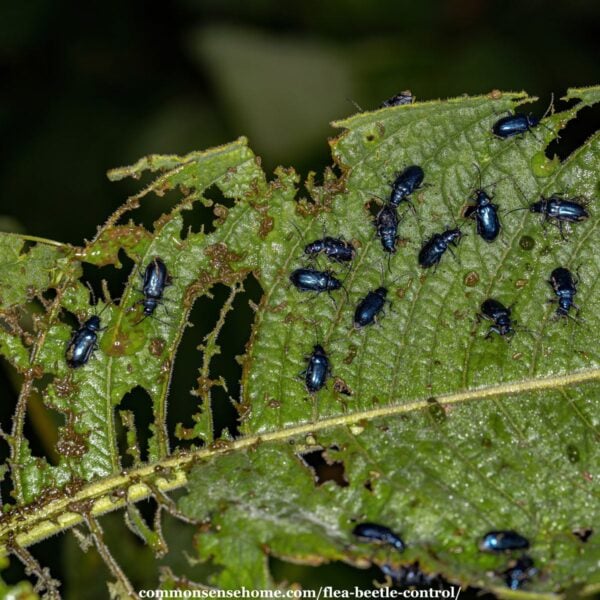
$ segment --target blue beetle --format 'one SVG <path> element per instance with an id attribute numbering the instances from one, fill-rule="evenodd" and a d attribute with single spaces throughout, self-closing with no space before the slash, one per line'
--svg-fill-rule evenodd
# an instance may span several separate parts
<path id="1" fill-rule="evenodd" d="M 406 90 L 397 94 L 386 100 L 381 103 L 380 108 L 392 107 L 393 106 L 405 105 L 414 103 L 415 99 L 410 90 Z"/>
<path id="2" fill-rule="evenodd" d="M 379 212 L 376 217 L 375 223 L 377 231 L 377 235 L 380 239 L 384 251 L 390 253 L 395 253 L 396 249 L 396 242 L 398 238 L 397 231 L 398 233 L 399 220 L 396 208 L 390 204 L 386 204 Z"/>
<path id="3" fill-rule="evenodd" d="M 383 575 L 390 580 L 395 587 L 416 589 L 414 588 L 444 589 L 444 581 L 438 574 L 432 575 L 427 574 L 421 571 L 418 560 L 416 563 L 401 566 L 396 568 L 388 564 L 384 564 L 379 567 Z"/>
<path id="4" fill-rule="evenodd" d="M 476 225 L 477 233 L 487 242 L 493 242 L 499 234 L 501 226 L 497 212 L 498 206 L 492 202 L 492 198 L 482 188 L 475 190 L 473 198 L 474 204 L 467 206 L 463 213 L 464 218 L 472 218 L 476 220 Z"/>
<path id="5" fill-rule="evenodd" d="M 548 198 L 542 196 L 540 200 L 531 204 L 529 207 L 530 212 L 544 215 L 543 222 L 554 219 L 559 229 L 562 237 L 564 238 L 563 229 L 563 223 L 566 222 L 570 223 L 581 222 L 589 218 L 589 214 L 583 205 L 575 201 L 577 199 L 566 199 L 562 198 L 557 195 L 553 195 Z"/>
<path id="6" fill-rule="evenodd" d="M 305 384 L 306 388 L 311 394 L 319 391 L 325 384 L 331 373 L 329 361 L 324 349 L 319 343 L 313 347 L 313 351 L 309 357 L 306 369 L 300 374 L 305 376 Z"/>
<path id="7" fill-rule="evenodd" d="M 513 560 L 508 569 L 503 572 L 504 578 L 507 586 L 512 590 L 517 590 L 525 583 L 537 574 L 537 570 L 534 566 L 534 561 L 529 556 L 525 555 L 514 561 Z"/>
<path id="8" fill-rule="evenodd" d="M 480 550 L 488 552 L 504 552 L 514 550 L 524 550 L 529 548 L 529 541 L 524 537 L 518 533 L 512 530 L 506 530 L 502 531 L 491 531 L 484 535 L 479 546 Z"/>
<path id="9" fill-rule="evenodd" d="M 354 318 L 354 327 L 357 329 L 373 323 L 376 319 L 377 315 L 382 311 L 385 304 L 388 291 L 385 287 L 380 287 L 375 290 L 368 292 L 366 296 L 360 301 L 356 308 Z"/>
<path id="10" fill-rule="evenodd" d="M 172 279 L 163 260 L 157 256 L 148 264 L 143 275 L 141 275 L 143 281 L 142 292 L 144 298 L 135 304 L 143 304 L 143 316 L 138 323 L 142 321 L 146 318 L 153 315 L 158 305 L 162 303 L 162 298 L 166 287 L 172 285 Z"/>
<path id="11" fill-rule="evenodd" d="M 574 297 L 577 292 L 576 286 L 578 281 L 569 270 L 563 267 L 558 267 L 552 271 L 549 281 L 557 297 L 556 301 L 558 305 L 556 312 L 556 317 L 570 317 L 569 312 L 571 307 L 580 310 L 574 303 Z"/>
<path id="12" fill-rule="evenodd" d="M 365 522 L 355 526 L 352 533 L 362 541 L 371 542 L 375 542 L 383 544 L 388 544 L 395 548 L 397 551 L 402 552 L 405 548 L 405 544 L 399 536 L 389 528 L 385 526 L 369 522 Z"/>
<path id="13" fill-rule="evenodd" d="M 342 282 L 335 277 L 331 271 L 319 271 L 314 269 L 304 268 L 300 268 L 293 271 L 290 275 L 290 281 L 300 292 L 310 291 L 318 293 L 328 292 L 342 288 Z"/>
<path id="14" fill-rule="evenodd" d="M 577 202 L 577 198 L 565 199 L 555 194 L 548 197 L 541 196 L 540 200 L 532 203 L 525 207 L 514 209 L 508 212 L 514 212 L 522 210 L 528 210 L 532 213 L 543 214 L 542 224 L 548 221 L 553 221 L 558 227 L 564 240 L 563 223 L 569 223 L 582 222 L 589 218 L 589 213 L 581 203 Z"/>
<path id="15" fill-rule="evenodd" d="M 331 260 L 339 263 L 353 261 L 355 254 L 355 250 L 352 244 L 340 238 L 334 238 L 326 235 L 326 237 L 316 240 L 307 244 L 304 249 L 304 253 L 309 256 L 313 257 L 323 253 Z"/>
<path id="16" fill-rule="evenodd" d="M 498 301 L 490 298 L 485 300 L 481 305 L 481 312 L 480 316 L 494 322 L 490 327 L 486 336 L 487 340 L 493 332 L 503 336 L 514 335 L 513 322 L 511 318 L 511 307 L 508 308 Z M 502 534 L 507 532 L 492 532 L 488 535 L 492 536 L 496 533 Z"/>
<path id="17" fill-rule="evenodd" d="M 421 267 L 425 268 L 429 268 L 433 266 L 437 266 L 446 250 L 451 250 L 450 245 L 457 247 L 458 243 L 464 234 L 457 228 L 455 229 L 449 229 L 439 234 L 435 234 L 425 242 L 420 251 L 418 257 L 418 261 Z"/>
<path id="18" fill-rule="evenodd" d="M 411 202 L 406 198 L 421 186 L 424 178 L 424 171 L 419 165 L 411 165 L 402 171 L 396 178 L 392 184 L 392 189 L 389 204 L 397 208 L 402 201 Z"/>
<path id="19" fill-rule="evenodd" d="M 539 119 L 531 114 L 515 113 L 515 114 L 504 117 L 495 122 L 492 128 L 493 134 L 497 137 L 504 139 L 530 131 L 540 123 Z"/>
<path id="20" fill-rule="evenodd" d="M 101 322 L 99 316 L 95 315 L 84 322 L 78 330 L 73 335 L 66 349 L 66 361 L 68 366 L 72 368 L 77 368 L 87 364 L 97 346 L 97 341 L 98 333 L 101 329 Z"/>

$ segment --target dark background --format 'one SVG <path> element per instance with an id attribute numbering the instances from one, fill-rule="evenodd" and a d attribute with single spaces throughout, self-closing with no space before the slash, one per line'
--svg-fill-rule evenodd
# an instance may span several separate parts
<path id="1" fill-rule="evenodd" d="M 307 0 L 238 0 L 173 0 L 165 4 L 140 1 L 73 2 L 54 0 L 0 3 L 0 175 L 1 189 L 0 228 L 81 245 L 136 186 L 135 182 L 108 183 L 105 171 L 151 153 L 184 153 L 224 143 L 246 134 L 268 172 L 279 164 L 295 166 L 303 175 L 329 164 L 327 138 L 335 133 L 328 122 L 355 112 L 349 98 L 368 110 L 401 90 L 409 89 L 422 100 L 488 92 L 493 89 L 524 90 L 541 98 L 533 110 L 542 114 L 553 92 L 559 97 L 568 87 L 598 84 L 600 4 L 585 0 L 564 2 L 451 0 L 447 2 Z M 62 537 L 42 544 L 35 552 L 61 578 L 69 569 L 60 561 Z M 598 124 L 598 112 L 585 111 L 561 149 L 584 139 Z M 184 394 L 193 386 L 195 362 L 177 368 L 191 374 L 188 381 L 175 380 L 172 395 Z M 12 410 L 14 393 L 5 381 L 3 423 Z M 168 208 L 157 202 L 146 208 L 149 221 Z M 225 337 L 239 354 L 245 340 L 234 340 L 235 325 Z M 183 340 L 193 350 L 204 332 L 197 330 L 196 338 Z M 282 578 L 301 577 L 294 571 L 279 569 Z M 213 309 L 197 305 L 196 313 Z M 240 318 L 251 318 L 248 310 Z"/>

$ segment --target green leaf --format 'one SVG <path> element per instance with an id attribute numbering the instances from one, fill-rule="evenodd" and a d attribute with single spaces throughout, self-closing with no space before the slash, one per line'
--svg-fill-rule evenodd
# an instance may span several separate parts
<path id="1" fill-rule="evenodd" d="M 296 221 L 306 242 L 326 232 L 359 241 L 358 258 L 343 280 L 348 294 L 308 301 L 287 284 L 287 273 L 301 264 L 302 240 L 298 238 L 261 280 L 265 294 L 244 366 L 244 435 L 256 441 L 246 453 L 215 458 L 194 468 L 189 495 L 180 506 L 197 519 L 211 519 L 212 530 L 198 537 L 199 554 L 226 567 L 216 582 L 225 587 L 270 585 L 265 553 L 310 562 L 342 559 L 359 565 L 373 550 L 355 542 L 350 533 L 357 520 L 377 521 L 401 532 L 410 548 L 396 562 L 419 561 L 423 568 L 462 583 L 489 588 L 504 585 L 495 572 L 506 569 L 508 558 L 484 555 L 476 549 L 479 538 L 490 529 L 517 529 L 533 541 L 531 553 L 541 573 L 526 589 L 550 592 L 597 582 L 600 547 L 594 537 L 584 544 L 572 531 L 593 527 L 598 517 L 597 454 L 598 352 L 594 334 L 599 307 L 593 287 L 597 277 L 597 215 L 573 228 L 566 243 L 553 227 L 544 232 L 537 217 L 525 211 L 506 214 L 543 194 L 562 192 L 595 200 L 600 152 L 597 135 L 551 171 L 535 169 L 547 143 L 581 106 L 551 116 L 531 134 L 511 140 L 498 140 L 489 135 L 491 124 L 524 95 L 506 94 L 495 100 L 485 97 L 426 103 L 361 114 L 336 124 L 346 130 L 332 145 L 334 156 L 343 173 L 344 193 L 326 196 L 319 219 L 303 219 L 283 206 L 278 216 L 270 203 L 276 226 L 267 240 L 283 247 Z M 458 260 L 446 255 L 437 271 L 420 272 L 415 259 L 422 240 L 460 219 L 461 209 L 478 183 L 474 162 L 481 167 L 484 187 L 493 185 L 505 230 L 499 241 L 489 245 L 471 231 L 457 252 Z M 408 211 L 399 229 L 407 241 L 387 265 L 364 205 L 375 195 L 386 198 L 393 173 L 407 164 L 420 164 L 425 170 L 428 187 L 416 195 L 418 220 Z M 586 325 L 554 322 L 547 277 L 558 264 L 581 269 L 580 302 Z M 297 378 L 316 337 L 327 348 L 335 374 L 354 394 L 347 398 L 330 385 L 311 399 Z M 476 313 L 486 296 L 514 305 L 514 317 L 523 325 L 510 344 L 498 336 L 484 340 L 488 325 L 476 323 Z M 377 327 L 352 331 L 353 307 L 366 292 L 381 285 L 382 270 L 394 305 Z M 347 488 L 330 482 L 317 486 L 299 455 L 317 448 L 344 465 Z M 390 561 L 388 550 L 378 552 L 378 562 Z"/>
<path id="2" fill-rule="evenodd" d="M 593 528 L 598 521 L 598 322 L 600 311 L 594 289 L 598 274 L 597 197 L 600 148 L 597 133 L 563 162 L 545 156 L 545 147 L 580 109 L 599 100 L 598 87 L 569 92 L 568 98 L 581 100 L 521 137 L 499 141 L 489 131 L 500 114 L 532 99 L 520 92 L 413 104 L 360 114 L 335 124 L 344 131 L 331 144 L 335 166 L 326 170 L 319 185 L 310 173 L 301 192 L 296 172 L 279 167 L 269 182 L 244 138 L 217 148 L 180 157 L 155 155 L 109 173 L 110 179 L 158 177 L 113 214 L 91 242 L 80 248 L 10 234 L 0 236 L 3 252 L 0 261 L 0 350 L 24 379 L 8 441 L 14 500 L 0 520 L 0 539 L 26 545 L 82 520 L 82 515 L 102 513 L 182 485 L 189 472 L 188 493 L 178 504 L 187 516 L 202 522 L 196 537 L 199 558 L 217 569 L 210 582 L 223 587 L 273 587 L 268 556 L 314 565 L 338 559 L 357 566 L 419 562 L 422 568 L 457 582 L 501 591 L 509 557 L 484 555 L 477 548 L 478 539 L 490 529 L 516 529 L 532 540 L 531 554 L 541 572 L 525 588 L 526 592 L 590 591 L 599 585 L 597 532 L 584 542 L 572 532 Z M 213 424 L 213 387 L 224 384 L 211 362 L 221 352 L 220 330 L 251 273 L 264 291 L 242 361 L 239 439 L 219 438 Z M 423 240 L 457 222 L 479 178 L 500 205 L 503 234 L 491 245 L 477 236 L 471 221 L 462 226 L 468 233 L 453 257 L 447 252 L 437 270 L 422 271 L 416 261 Z M 231 288 L 218 319 L 198 350 L 196 400 L 168 397 L 177 351 L 195 301 L 221 285 Z M 315 298 L 290 286 L 289 272 L 305 264 L 303 244 L 326 233 L 351 240 L 358 253 L 349 269 L 318 259 L 319 268 L 332 268 L 343 281 L 345 290 Z M 403 207 L 398 252 L 388 260 L 375 234 L 369 206 L 388 196 L 393 174 L 408 164 L 420 164 L 426 171 L 426 185 L 413 196 L 417 216 Z M 528 211 L 509 212 L 552 192 L 588 198 L 592 218 L 569 229 L 566 240 Z M 56 465 L 34 455 L 24 432 L 27 402 L 37 388 L 49 410 L 62 420 Z M 164 293 L 169 319 L 141 319 L 139 271 L 160 255 L 174 280 Z M 134 263 L 118 303 L 105 294 L 94 309 L 82 276 L 81 263 L 122 268 L 122 250 Z M 577 300 L 584 322 L 555 322 L 548 276 L 559 264 L 581 272 Z M 75 370 L 67 368 L 63 353 L 72 334 L 67 312 L 83 322 L 96 312 L 103 321 L 97 348 L 87 365 Z M 125 395 L 138 386 L 147 391 L 153 408 L 147 463 L 141 463 L 135 415 L 119 406 Z M 361 520 L 377 521 L 399 531 L 409 547 L 403 555 L 355 541 L 350 531 Z M 478 306 L 489 296 L 511 306 L 518 328 L 510 344 L 496 334 L 485 340 L 490 323 L 477 323 Z M 378 324 L 358 331 L 351 326 L 356 302 L 384 283 L 392 303 Z M 299 376 L 316 342 L 326 347 L 334 375 L 318 394 L 308 395 Z M 151 192 L 165 198 L 165 213 L 148 229 L 135 221 L 136 210 Z M 317 478 L 302 456 L 316 451 L 343 476 L 325 481 Z M 217 218 L 212 229 L 184 227 L 185 210 L 205 215 L 210 207 Z M 190 415 L 169 439 L 167 408 L 182 402 Z M 128 512 L 135 530 L 162 551 L 159 529 L 147 529 L 136 511 Z M 125 424 L 126 458 L 119 454 L 117 418 Z M 214 203 L 215 185 L 227 206 Z M 178 448 L 180 437 L 193 445 Z"/>

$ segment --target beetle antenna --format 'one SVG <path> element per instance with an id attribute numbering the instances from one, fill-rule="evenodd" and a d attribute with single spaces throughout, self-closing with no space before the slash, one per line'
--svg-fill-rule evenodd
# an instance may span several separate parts
<path id="1" fill-rule="evenodd" d="M 506 215 L 519 210 L 527 210 L 531 207 L 527 203 L 526 195 L 525 194 L 519 185 L 516 180 L 512 179 L 511 182 L 515 187 L 518 191 L 522 199 L 525 203 L 525 204 L 526 205 L 521 208 L 514 209 L 507 211 Z"/>
<path id="2" fill-rule="evenodd" d="M 479 178 L 479 189 L 482 189 L 482 175 L 481 170 L 479 166 L 476 162 L 473 162 L 473 166 L 476 168 Z"/>
<path id="3" fill-rule="evenodd" d="M 402 273 L 397 276 L 390 281 L 389 285 L 393 285 L 397 283 L 400 279 L 405 278 L 409 278 L 409 279 L 413 277 L 414 273 L 410 272 L 406 272 L 408 273 Z"/>
<path id="4" fill-rule="evenodd" d="M 473 165 L 477 171 L 479 175 L 479 189 L 483 189 L 482 178 L 482 173 L 479 165 L 475 162 L 472 162 Z M 494 187 L 494 194 L 495 192 L 495 186 L 499 183 L 509 178 L 507 177 L 500 177 L 502 178 L 498 179 L 489 185 Z"/>
<path id="5" fill-rule="evenodd" d="M 517 211 L 528 210 L 528 207 L 521 207 L 519 208 L 513 209 L 509 211 L 508 211 L 504 214 L 509 214 Z"/>
<path id="6" fill-rule="evenodd" d="M 524 327 L 522 327 L 519 325 L 515 328 L 521 331 L 527 333 L 533 337 L 538 340 L 541 340 L 544 336 L 541 334 Z"/>
<path id="7" fill-rule="evenodd" d="M 348 273 L 342 282 L 341 288 L 342 288 L 346 296 L 346 301 L 349 302 L 349 295 L 347 290 L 345 286 L 344 285 L 345 281 L 348 276 L 349 272 Z M 337 304 L 336 307 L 337 309 Z M 334 303 L 335 305 L 335 302 Z"/>
<path id="8" fill-rule="evenodd" d="M 299 227 L 294 221 L 290 221 L 292 225 L 296 230 L 299 236 L 301 241 L 304 241 L 304 237 Z"/>
<path id="9" fill-rule="evenodd" d="M 323 339 L 323 336 L 321 331 L 319 334 L 319 329 L 317 325 L 317 321 L 313 319 L 309 319 L 309 321 L 312 325 L 314 330 L 314 342 L 316 342 L 312 345 L 316 345 L 319 344 L 319 340 Z"/>
<path id="10" fill-rule="evenodd" d="M 142 318 L 140 318 L 136 323 L 135 321 L 134 326 L 136 326 L 145 320 L 150 315 L 143 314 Z"/>

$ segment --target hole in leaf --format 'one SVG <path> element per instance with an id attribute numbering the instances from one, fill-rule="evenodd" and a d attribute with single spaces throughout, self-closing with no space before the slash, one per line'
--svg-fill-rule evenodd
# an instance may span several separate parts
<path id="1" fill-rule="evenodd" d="M 138 455 L 142 461 L 146 461 L 148 457 L 148 443 L 151 433 L 150 426 L 153 421 L 152 401 L 147 391 L 142 386 L 137 386 L 123 397 L 115 412 L 118 432 L 118 442 L 123 468 L 131 467 Z M 136 432 L 136 443 L 129 444 L 127 434 L 134 436 L 132 431 Z"/>
<path id="2" fill-rule="evenodd" d="M 332 481 L 337 485 L 341 487 L 347 487 L 349 484 L 345 476 L 345 467 L 343 461 L 334 461 L 327 458 L 325 450 L 316 450 L 309 452 L 303 453 L 299 455 L 302 461 L 314 472 L 317 486 L 322 485 L 328 481 Z"/>
<path id="3" fill-rule="evenodd" d="M 373 197 L 365 203 L 365 206 L 370 215 L 375 219 L 381 210 L 382 206 L 382 201 L 377 198 Z"/>
<path id="4" fill-rule="evenodd" d="M 586 140 L 600 128 L 600 105 L 595 105 L 591 107 L 586 107 L 579 111 L 576 117 L 567 123 L 564 129 L 560 131 L 560 139 L 553 140 L 547 147 L 544 154 L 551 160 L 556 154 L 561 161 L 565 161 L 570 155 L 586 142 Z M 558 192 L 563 192 L 567 190 L 555 190 Z"/>
<path id="5" fill-rule="evenodd" d="M 177 189 L 173 190 L 166 190 L 163 195 L 151 194 L 146 195 L 138 208 L 131 212 L 126 213 L 125 217 L 119 224 L 130 218 L 137 224 L 141 225 L 149 231 L 153 231 L 155 222 L 159 220 L 161 216 L 170 212 L 174 206 L 178 204 L 183 198 L 181 191 Z"/>
<path id="6" fill-rule="evenodd" d="M 206 204 L 201 201 L 194 201 L 192 210 L 186 210 L 182 212 L 184 224 L 182 230 L 185 237 L 189 231 L 195 233 L 199 232 L 203 229 L 205 233 L 210 233 L 214 231 L 220 222 L 226 218 L 229 210 L 234 205 L 235 200 L 224 195 L 216 183 L 203 191 L 202 197 L 204 197 Z"/>
<path id="7" fill-rule="evenodd" d="M 205 364 L 204 346 L 211 341 L 207 338 L 218 323 L 221 311 L 230 297 L 232 288 L 219 284 L 211 290 L 213 298 L 203 297 L 197 300 L 188 319 L 195 325 L 185 332 L 178 352 L 171 391 L 172 397 L 188 397 L 191 390 L 193 399 L 186 405 L 179 404 L 174 410 L 170 410 L 168 418 L 169 430 L 178 432 L 182 442 L 177 443 L 186 448 L 192 441 L 192 428 L 190 424 L 190 414 L 197 414 L 202 421 L 202 410 L 200 406 L 203 397 L 209 389 L 211 398 L 211 415 L 215 437 L 220 437 L 226 430 L 230 436 L 238 436 L 238 410 L 230 399 L 239 400 L 240 390 L 241 366 L 236 358 L 244 353 L 246 344 L 250 336 L 254 313 L 249 303 L 259 303 L 262 291 L 254 276 L 248 276 L 244 282 L 244 289 L 236 294 L 231 305 L 232 309 L 227 312 L 216 342 L 220 349 L 211 359 L 209 365 Z M 177 423 L 181 423 L 183 427 L 177 428 Z"/>
<path id="8" fill-rule="evenodd" d="M 158 504 L 153 497 L 149 497 L 144 500 L 135 504 L 136 508 L 138 509 L 139 513 L 147 527 L 151 530 L 155 529 L 154 528 L 154 521 L 156 513 L 158 509 Z"/>
<path id="9" fill-rule="evenodd" d="M 103 531 L 103 540 L 110 553 L 113 560 L 124 569 L 129 580 L 135 589 L 154 588 L 156 584 L 157 563 L 153 551 L 135 534 L 125 524 L 122 514 L 114 513 L 97 519 Z M 85 597 L 91 599 L 106 597 L 106 579 L 110 580 L 111 575 L 93 543 L 85 553 L 74 536 L 64 536 L 67 540 L 64 552 L 61 556 L 69 571 L 68 581 L 73 590 L 85 590 Z M 78 530 L 86 537 L 85 542 L 89 541 L 89 533 L 83 526 Z M 139 503 L 139 508 L 146 503 Z"/>
<path id="10" fill-rule="evenodd" d="M 221 387 L 215 388 L 212 401 L 215 433 L 216 437 L 221 436 L 224 430 L 228 430 L 230 435 L 234 437 L 239 436 L 239 414 L 237 408 L 229 399 L 232 398 L 239 402 L 241 392 L 240 383 L 242 372 L 242 366 L 236 358 L 244 354 L 246 345 L 251 335 L 251 328 L 255 314 L 251 306 L 258 304 L 262 295 L 262 289 L 254 276 L 251 275 L 244 280 L 244 290 L 237 294 L 233 304 L 233 309 L 226 319 L 219 337 L 221 349 L 221 353 L 215 357 L 212 363 L 212 372 L 224 378 L 227 383 L 227 392 Z"/>
<path id="11" fill-rule="evenodd" d="M 575 535 L 580 541 L 584 543 L 588 541 L 591 536 L 593 535 L 594 531 L 592 528 L 587 527 L 578 528 L 573 531 L 573 535 Z"/>
<path id="12" fill-rule="evenodd" d="M 43 458 L 51 465 L 58 465 L 59 455 L 57 451 L 57 444 L 59 440 L 59 427 L 65 423 L 64 415 L 46 406 L 42 399 L 43 391 L 51 380 L 51 376 L 47 375 L 35 381 L 32 389 L 27 400 L 27 412 L 24 424 L 23 432 L 31 451 L 32 456 Z M 20 388 L 22 379 L 20 375 L 16 373 L 14 381 L 18 381 Z M 16 407 L 16 398 L 12 408 Z"/>
<path id="13" fill-rule="evenodd" d="M 49 288 L 45 290 L 43 290 L 41 295 L 45 301 L 46 300 L 49 303 L 55 299 L 57 294 L 56 289 L 54 288 Z"/>
<path id="14" fill-rule="evenodd" d="M 122 265 L 120 269 L 113 265 L 108 265 L 100 267 L 87 263 L 82 263 L 83 269 L 83 274 L 81 278 L 83 285 L 90 285 L 93 291 L 93 297 L 90 297 L 90 305 L 108 301 L 103 292 L 102 281 L 105 280 L 112 300 L 115 301 L 121 297 L 124 291 L 129 274 L 136 266 L 134 261 L 121 249 L 118 254 L 118 259 Z"/>
<path id="15" fill-rule="evenodd" d="M 41 541 L 32 546 L 28 547 L 27 551 L 42 567 L 47 569 L 51 577 L 55 579 L 60 579 L 63 573 L 62 552 L 64 541 L 64 536 L 55 536 Z M 20 581 L 29 580 L 34 586 L 38 581 L 37 577 L 29 573 L 21 561 L 15 556 L 11 554 L 8 569 L 2 571 L 2 580 L 11 585 L 17 585 Z M 18 593 L 15 597 L 19 597 Z"/>
<path id="16" fill-rule="evenodd" d="M 60 320 L 71 328 L 73 335 L 76 330 L 80 328 L 81 325 L 76 315 L 69 311 L 63 308 L 60 314 Z M 94 314 L 91 306 L 88 314 L 90 315 Z M 65 350 L 66 352 L 66 345 Z"/>
<path id="17" fill-rule="evenodd" d="M 187 319 L 193 326 L 187 328 L 183 335 L 177 352 L 170 389 L 170 397 L 188 400 L 169 403 L 167 422 L 170 437 L 177 440 L 177 445 L 184 448 L 189 447 L 193 444 L 200 445 L 200 439 L 192 439 L 192 427 L 190 423 L 190 415 L 203 412 L 198 406 L 201 402 L 200 398 L 189 393 L 198 388 L 198 369 L 202 369 L 203 354 L 198 348 L 217 322 L 220 308 L 226 300 L 228 293 L 228 287 L 221 285 L 216 285 L 211 291 L 212 297 L 204 296 L 197 299 Z M 176 433 L 176 428 L 180 422 L 183 426 L 178 439 Z"/>

